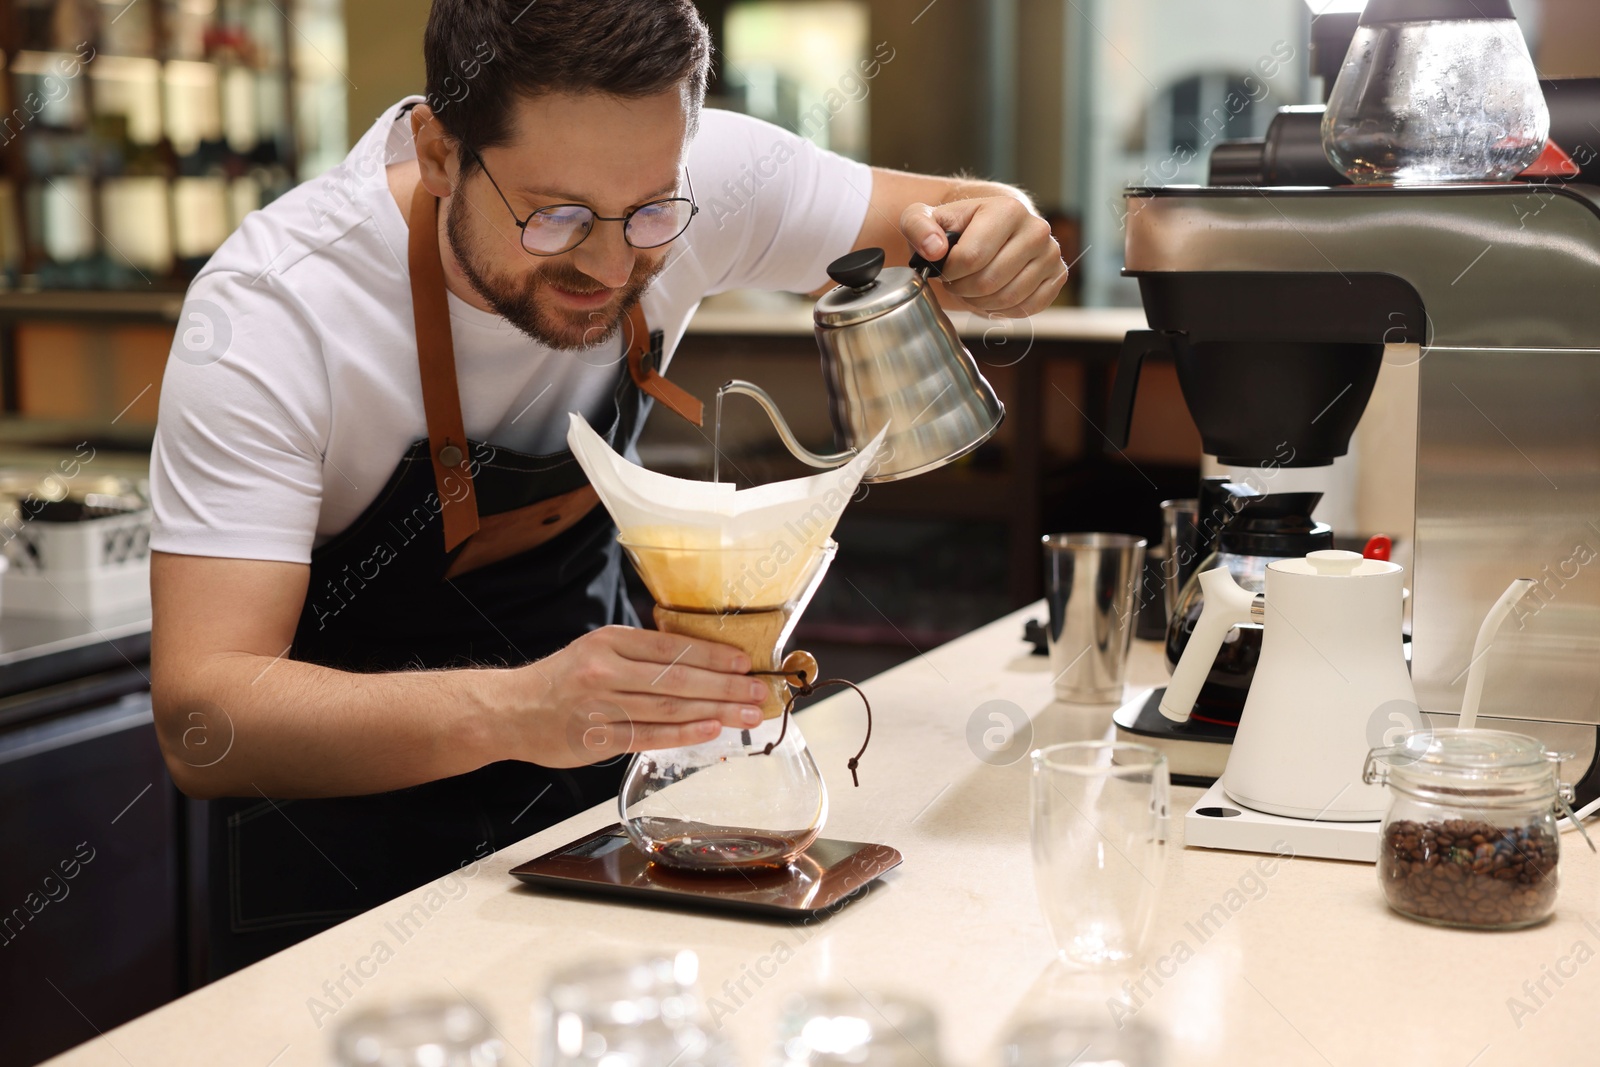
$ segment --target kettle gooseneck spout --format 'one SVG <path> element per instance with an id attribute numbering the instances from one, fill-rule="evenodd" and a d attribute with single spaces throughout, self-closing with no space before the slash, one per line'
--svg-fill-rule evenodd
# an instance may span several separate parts
<path id="1" fill-rule="evenodd" d="M 784 445 L 792 455 L 807 465 L 822 469 L 832 469 L 843 465 L 858 455 L 858 450 L 853 448 L 840 452 L 820 454 L 811 451 L 798 441 L 770 395 L 763 389 L 751 382 L 735 379 L 724 383 L 718 390 L 718 405 L 724 395 L 742 395 L 754 399 L 766 413 Z"/>
<path id="2" fill-rule="evenodd" d="M 885 268 L 885 250 L 867 247 L 839 258 L 828 265 L 828 275 L 837 285 L 818 300 L 812 315 L 835 439 L 845 450 L 821 455 L 801 445 L 770 395 L 750 381 L 731 380 L 717 390 L 718 405 L 728 393 L 750 397 L 763 408 L 787 450 L 804 464 L 825 470 L 840 467 L 858 456 L 878 434 L 886 435 L 876 466 L 862 480 L 870 484 L 909 478 L 952 463 L 978 448 L 997 431 L 1006 410 L 941 307 L 929 282 L 942 267 L 913 254 L 909 266 Z M 720 477 L 720 444 L 714 439 L 713 477 Z M 960 234 L 947 233 L 948 245 L 957 245 Z"/>

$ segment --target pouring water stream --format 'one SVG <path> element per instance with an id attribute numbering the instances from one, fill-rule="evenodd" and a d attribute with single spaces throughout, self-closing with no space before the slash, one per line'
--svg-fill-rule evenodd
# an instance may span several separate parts
<path id="1" fill-rule="evenodd" d="M 720 483 L 720 463 L 721 453 L 720 442 L 723 402 L 727 388 L 725 384 L 716 391 L 714 410 L 713 447 L 713 483 Z"/>

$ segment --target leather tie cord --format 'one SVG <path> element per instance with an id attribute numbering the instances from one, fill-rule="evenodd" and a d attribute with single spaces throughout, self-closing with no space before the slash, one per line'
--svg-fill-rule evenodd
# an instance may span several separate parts
<path id="1" fill-rule="evenodd" d="M 847 686 L 852 689 L 861 697 L 867 716 L 867 730 L 861 747 L 856 754 L 847 761 L 847 767 L 851 773 L 854 787 L 859 787 L 858 766 L 870 742 L 872 730 L 872 713 L 870 703 L 865 693 L 853 682 L 840 678 L 826 679 L 809 684 L 803 671 L 766 670 L 747 672 L 752 675 L 798 677 L 799 685 L 790 682 L 791 693 L 785 704 L 779 737 L 765 745 L 761 754 L 770 754 L 783 740 L 786 735 L 788 721 L 796 699 L 802 696 L 809 696 L 821 688 L 831 686 Z"/>

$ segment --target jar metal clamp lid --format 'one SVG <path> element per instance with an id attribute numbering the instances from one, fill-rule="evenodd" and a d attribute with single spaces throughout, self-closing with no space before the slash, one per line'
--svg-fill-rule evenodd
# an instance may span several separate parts
<path id="1" fill-rule="evenodd" d="M 1471 728 L 1424 728 L 1406 732 L 1395 744 L 1370 750 L 1363 771 L 1363 781 L 1369 784 L 1383 784 L 1408 793 L 1437 797 L 1471 798 L 1475 803 L 1495 804 L 1548 796 L 1551 802 L 1574 824 L 1593 852 L 1598 850 L 1571 808 L 1572 788 L 1559 782 L 1559 765 L 1568 755 L 1548 751 L 1536 738 L 1514 732 Z"/>

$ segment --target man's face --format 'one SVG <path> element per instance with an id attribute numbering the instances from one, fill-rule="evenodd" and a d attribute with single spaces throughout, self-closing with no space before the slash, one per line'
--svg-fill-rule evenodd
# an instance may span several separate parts
<path id="1" fill-rule="evenodd" d="M 583 204 L 600 216 L 619 217 L 644 204 L 666 197 L 686 195 L 681 166 L 687 138 L 688 110 L 683 95 L 676 90 L 635 101 L 602 95 L 549 95 L 520 101 L 513 113 L 514 136 L 510 143 L 483 151 L 483 162 L 519 218 L 550 204 Z M 451 251 L 467 280 L 494 310 L 532 338 L 557 349 L 586 348 L 610 337 L 664 265 L 671 245 L 646 251 L 627 245 L 620 222 L 596 221 L 590 235 L 576 248 L 556 256 L 532 256 L 521 248 L 521 232 L 482 168 L 475 168 L 452 195 L 445 223 Z"/>

